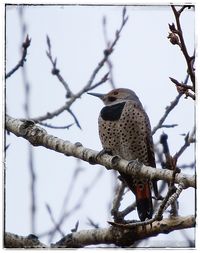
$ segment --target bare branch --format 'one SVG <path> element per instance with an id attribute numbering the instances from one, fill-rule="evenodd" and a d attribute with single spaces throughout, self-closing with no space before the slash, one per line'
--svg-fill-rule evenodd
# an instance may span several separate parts
<path id="1" fill-rule="evenodd" d="M 174 202 L 172 200 L 176 200 L 175 196 L 173 199 L 172 196 L 173 192 L 174 194 L 174 188 L 170 187 L 165 197 L 160 204 L 158 209 L 155 213 L 154 217 L 150 219 L 143 221 L 138 221 L 130 222 L 123 224 L 124 223 L 111 222 L 107 222 L 113 226 L 118 227 L 129 229 L 134 229 L 137 227 L 141 227 L 139 226 L 145 227 L 143 226 L 151 225 L 152 227 L 152 223 L 155 221 L 161 221 L 163 218 L 163 213 L 167 208 L 167 207 Z M 178 196 L 181 194 L 179 193 L 180 194 L 176 196 Z M 171 202 L 170 201 L 171 198 Z"/>
<path id="2" fill-rule="evenodd" d="M 72 144 L 68 141 L 65 141 L 56 137 L 52 135 L 48 135 L 46 131 L 42 128 L 37 126 L 31 121 L 27 121 L 23 122 L 17 119 L 12 118 L 7 115 L 6 118 L 6 129 L 16 135 L 24 138 L 28 140 L 32 145 L 37 146 L 42 146 L 47 148 L 64 154 L 68 156 L 72 156 L 88 162 L 94 164 L 100 164 L 108 168 L 113 169 L 126 174 L 135 176 L 139 176 L 151 179 L 164 180 L 171 183 L 173 176 L 173 171 L 163 169 L 153 168 L 149 166 L 145 166 L 137 161 L 128 161 L 121 158 L 117 156 L 111 156 L 107 154 L 99 156 L 99 152 L 89 149 L 83 147 L 81 143 Z M 180 173 L 175 176 L 174 183 L 183 183 L 185 188 L 190 187 L 196 187 L 195 183 L 195 175 L 191 176 Z"/>
<path id="3" fill-rule="evenodd" d="M 183 94 L 178 94 L 174 100 L 170 103 L 170 105 L 166 107 L 165 112 L 161 119 L 159 120 L 158 124 L 154 127 L 152 131 L 152 135 L 154 135 L 157 130 L 161 128 L 162 128 L 163 125 L 162 125 L 165 120 L 170 112 L 173 110 L 178 103 Z"/>
<path id="4" fill-rule="evenodd" d="M 65 219 L 66 220 L 70 215 L 74 214 L 75 211 L 79 209 L 82 205 L 89 192 L 90 192 L 92 188 L 100 178 L 101 173 L 102 175 L 102 170 L 100 170 L 95 177 L 90 183 L 83 191 L 80 197 L 77 202 L 70 210 L 63 212 L 63 213 L 60 218 L 58 222 L 57 221 L 57 226 L 61 227 L 61 223 L 62 225 Z M 54 227 L 53 229 L 40 235 L 40 237 L 46 235 L 46 234 L 50 234 L 51 236 L 50 240 L 51 242 L 56 231 L 56 230 Z"/>
<path id="5" fill-rule="evenodd" d="M 95 224 L 94 221 L 92 221 L 88 216 L 87 220 L 88 218 L 88 225 L 89 225 L 97 229 L 99 228 L 99 226 L 96 222 Z"/>
<path id="6" fill-rule="evenodd" d="M 68 108 L 67 111 L 71 114 L 74 119 L 77 126 L 81 129 L 82 129 L 77 118 L 70 108 Z"/>
<path id="7" fill-rule="evenodd" d="M 113 42 L 110 44 L 109 48 L 105 49 L 104 51 L 104 55 L 103 59 L 99 62 L 97 67 L 94 70 L 85 88 L 85 91 L 87 91 L 90 87 L 94 80 L 96 76 L 99 71 L 107 61 L 108 57 L 111 55 L 114 50 L 114 48 L 120 37 L 121 32 L 123 29 L 128 19 L 128 16 L 124 15 L 126 14 L 126 10 L 125 12 L 123 8 L 123 13 L 122 18 L 121 25 L 119 29 L 120 30 L 117 30 L 115 34 L 115 38 Z"/>
<path id="8" fill-rule="evenodd" d="M 48 246 L 42 243 L 38 240 L 37 236 L 31 234 L 27 236 L 26 237 L 17 235 L 12 233 L 6 232 L 4 235 L 4 247 L 7 248 L 47 248 Z"/>
<path id="9" fill-rule="evenodd" d="M 22 45 L 23 50 L 22 52 L 22 56 L 20 60 L 16 66 L 10 71 L 6 74 L 5 78 L 7 79 L 8 78 L 13 74 L 21 67 L 23 67 L 24 63 L 25 63 L 27 54 L 27 50 L 31 43 L 31 40 L 28 35 L 27 35 L 25 40 Z"/>
<path id="10" fill-rule="evenodd" d="M 102 84 L 108 80 L 109 73 L 106 73 L 102 79 L 98 82 L 89 88 L 88 88 L 87 92 L 88 91 L 92 90 Z"/>
<path id="11" fill-rule="evenodd" d="M 176 86 L 181 87 L 185 89 L 191 89 L 193 92 L 194 90 L 193 86 L 184 84 L 185 83 L 180 83 L 175 79 L 171 77 L 168 78 L 176 85 Z"/>
<path id="12" fill-rule="evenodd" d="M 96 229 L 84 230 L 77 232 L 70 233 L 54 244 L 51 244 L 51 248 L 81 248 L 89 245 L 108 244 L 112 244 L 123 247 L 127 247 L 133 245 L 136 241 L 147 238 L 151 237 L 156 236 L 161 233 L 169 233 L 175 230 L 185 229 L 195 227 L 195 218 L 192 214 L 191 216 L 180 217 L 176 217 L 172 219 L 164 219 L 161 221 L 154 221 L 151 226 L 147 225 L 145 228 L 140 226 L 135 228 L 134 230 L 130 229 L 124 229 L 112 226 L 112 227 L 101 229 Z M 47 246 L 41 243 L 34 235 L 26 237 L 16 235 L 9 233 L 5 233 L 5 240 L 4 240 L 6 248 L 39 248 L 37 247 L 47 248 Z"/>
<path id="13" fill-rule="evenodd" d="M 176 201 L 180 195 L 184 188 L 184 186 L 180 183 L 177 188 L 175 192 L 175 193 L 172 194 L 167 202 L 165 206 L 165 209 L 170 205 Z"/>
<path id="14" fill-rule="evenodd" d="M 117 215 L 119 221 L 119 218 L 123 219 L 125 216 L 134 210 L 136 210 L 136 202 L 133 203 L 125 208 L 124 210 L 120 211 L 119 211 Z"/>
<path id="15" fill-rule="evenodd" d="M 38 124 L 39 124 L 46 127 L 54 129 L 68 129 L 72 126 L 75 124 L 73 123 L 66 126 L 54 126 L 50 124 L 42 122 L 38 122 Z"/>
<path id="16" fill-rule="evenodd" d="M 72 231 L 70 232 L 76 232 L 78 230 L 79 222 L 80 221 L 77 221 L 74 228 L 70 230 Z"/>
<path id="17" fill-rule="evenodd" d="M 114 244 L 114 245 L 127 247 L 131 245 L 135 242 L 139 240 L 155 236 L 161 233 L 168 233 L 172 231 L 186 228 L 190 228 L 195 226 L 195 217 L 191 215 L 192 216 L 180 217 L 176 217 L 172 219 L 164 219 L 161 221 L 154 221 L 151 226 L 147 225 L 145 228 L 140 226 L 135 228 L 134 230 L 130 229 L 124 229 L 112 226 L 113 227 L 101 229 L 83 230 L 79 232 L 67 235 L 55 244 L 51 246 L 55 248 L 60 247 L 66 248 L 83 247 L 88 245 L 107 244 Z"/>
<path id="18" fill-rule="evenodd" d="M 195 168 L 195 164 L 197 163 L 193 162 L 192 162 L 188 164 L 181 164 L 177 166 L 180 167 L 182 169 L 186 169 L 187 168 L 191 169 Z"/>
<path id="19" fill-rule="evenodd" d="M 185 138 L 185 142 L 184 144 L 180 149 L 174 156 L 173 158 L 176 162 L 178 159 L 186 149 L 186 148 L 190 146 L 190 144 L 195 142 L 195 136 L 194 138 L 195 134 L 195 130 L 194 128 L 190 136 L 189 133 L 187 134 Z"/>
<path id="20" fill-rule="evenodd" d="M 58 109 L 52 112 L 49 112 L 45 115 L 37 117 L 30 119 L 36 122 L 41 121 L 48 119 L 52 119 L 53 117 L 57 116 L 63 112 L 64 111 L 70 108 L 71 105 L 75 102 L 77 98 L 80 98 L 83 94 L 89 90 L 91 90 L 91 86 L 96 76 L 102 68 L 110 55 L 113 53 L 114 49 L 114 48 L 120 37 L 120 35 L 128 19 L 128 18 L 126 15 L 126 10 L 125 12 L 123 8 L 123 12 L 121 24 L 120 28 L 116 31 L 114 40 L 113 41 L 110 46 L 110 47 L 105 50 L 104 49 L 104 54 L 103 59 L 99 62 L 97 66 L 93 71 L 89 80 L 85 86 L 76 94 L 75 94 L 70 98 L 71 99 L 64 104 L 66 105 L 64 105 Z M 52 52 L 50 51 L 51 47 L 50 40 L 47 39 L 47 44 L 49 47 L 49 51 Z M 49 57 L 54 65 L 56 64 L 56 61 L 52 59 L 51 58 L 49 54 L 48 58 Z M 95 85 L 93 88 L 96 87 Z"/>
<path id="21" fill-rule="evenodd" d="M 163 148 L 163 152 L 165 156 L 165 163 L 164 167 L 166 167 L 168 169 L 173 170 L 173 177 L 171 182 L 170 182 L 168 191 L 172 190 L 171 189 L 175 188 L 174 183 L 176 173 L 180 173 L 180 169 L 176 167 L 176 162 L 177 162 L 170 154 L 170 153 L 167 140 L 168 138 L 167 134 L 163 133 L 160 138 L 160 143 L 162 144 Z M 177 201 L 176 201 L 172 202 L 172 203 L 170 212 L 172 216 L 177 216 L 178 214 L 178 206 Z"/>
<path id="22" fill-rule="evenodd" d="M 61 230 L 60 227 L 56 222 L 53 216 L 52 210 L 51 209 L 49 205 L 50 204 L 46 204 L 46 207 L 49 214 L 51 220 L 55 227 L 55 230 L 59 232 L 61 235 L 62 236 L 64 236 L 64 234 Z"/>
<path id="23" fill-rule="evenodd" d="M 163 125 L 159 128 L 173 128 L 179 125 L 177 124 L 171 124 L 169 125 Z"/>
<path id="24" fill-rule="evenodd" d="M 174 27 L 175 28 L 174 31 L 179 37 L 180 42 L 179 45 L 182 51 L 186 61 L 188 69 L 188 72 L 190 76 L 190 78 L 193 84 L 195 90 L 195 76 L 194 72 L 193 65 L 194 56 L 189 56 L 186 45 L 184 39 L 182 30 L 180 22 L 180 16 L 182 12 L 188 6 L 182 7 L 178 12 L 173 4 L 171 7 L 173 11 L 175 17 L 177 29 Z"/>
<path id="25" fill-rule="evenodd" d="M 111 60 L 108 58 L 106 62 L 108 66 L 109 70 L 110 78 L 109 78 L 111 85 L 114 90 L 115 86 L 114 83 L 113 70 L 113 66 Z M 108 39 L 106 26 L 107 22 L 105 15 L 103 18 L 103 23 L 102 21 L 103 27 L 103 33 L 106 46 L 108 48 L 110 47 L 110 43 Z"/>
<path id="26" fill-rule="evenodd" d="M 190 97 L 194 100 L 195 100 L 195 94 L 192 94 L 189 90 L 193 91 L 194 93 L 194 89 L 193 86 L 184 84 L 185 83 L 180 83 L 175 79 L 171 77 L 169 77 L 170 79 L 176 86 L 177 91 L 181 94 L 185 94 L 185 98 Z"/>
<path id="27" fill-rule="evenodd" d="M 113 206 L 111 211 L 111 215 L 115 216 L 114 217 L 115 222 L 116 221 L 121 220 L 121 216 L 120 218 L 118 214 L 119 213 L 119 209 L 122 198 L 124 193 L 125 187 L 124 183 L 122 181 L 120 185 L 119 184 L 117 191 L 116 189 L 116 193 L 113 201 Z"/>
<path id="28" fill-rule="evenodd" d="M 62 214 L 64 213 L 64 209 L 65 210 L 73 191 L 76 186 L 76 184 L 78 177 L 79 174 L 82 170 L 78 164 L 82 161 L 77 159 L 77 166 L 73 173 L 70 184 L 69 183 L 68 189 L 66 193 L 66 196 L 65 196 L 61 210 Z"/>
<path id="29" fill-rule="evenodd" d="M 63 85 L 67 92 L 66 97 L 67 98 L 69 98 L 73 96 L 73 94 L 69 87 L 69 86 L 62 76 L 61 77 L 60 71 L 56 66 L 57 62 L 57 58 L 56 57 L 53 61 L 53 58 L 51 50 L 51 44 L 49 36 L 47 34 L 47 41 L 48 51 L 46 51 L 46 53 L 48 57 L 51 62 L 53 67 L 52 72 L 52 74 L 56 76 L 58 79 Z"/>

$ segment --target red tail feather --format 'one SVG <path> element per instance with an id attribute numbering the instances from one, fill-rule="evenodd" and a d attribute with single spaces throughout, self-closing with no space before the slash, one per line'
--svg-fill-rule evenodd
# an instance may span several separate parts
<path id="1" fill-rule="evenodd" d="M 151 193 L 149 182 L 145 183 L 140 183 L 135 186 L 135 192 L 137 208 L 138 214 L 141 221 L 143 221 L 147 218 L 150 219 L 152 218 L 153 210 L 152 202 Z"/>

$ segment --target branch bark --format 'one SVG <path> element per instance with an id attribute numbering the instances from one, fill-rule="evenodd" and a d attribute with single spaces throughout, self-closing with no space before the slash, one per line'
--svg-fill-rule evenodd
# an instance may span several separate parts
<path id="1" fill-rule="evenodd" d="M 151 237 L 156 236 L 161 233 L 167 234 L 175 230 L 190 228 L 195 227 L 195 218 L 192 214 L 191 216 L 179 217 L 163 219 L 162 221 L 156 221 L 152 223 L 152 226 L 148 225 L 144 227 L 140 226 L 133 229 L 124 229 L 116 227 L 112 227 L 101 229 L 82 230 L 82 231 L 70 233 L 54 244 L 51 244 L 51 248 L 79 248 L 84 247 L 89 245 L 108 244 L 113 244 L 117 246 L 126 247 L 134 247 L 134 243 L 138 240 Z M 5 238 L 4 242 L 6 247 L 23 248 L 29 248 L 48 247 L 41 243 L 35 236 L 31 235 L 27 237 L 18 236 L 10 233 L 5 233 Z"/>
<path id="2" fill-rule="evenodd" d="M 46 130 L 36 125 L 35 125 L 33 121 L 22 121 L 18 119 L 13 118 L 7 115 L 6 118 L 6 127 L 7 131 L 11 132 L 17 136 L 22 137 L 28 140 L 32 145 L 37 146 L 42 146 L 46 148 L 50 149 L 63 154 L 67 156 L 71 156 L 75 157 L 92 164 L 99 164 L 104 166 L 108 169 L 113 169 L 118 171 L 124 173 L 135 176 L 139 176 L 144 178 L 162 180 L 169 182 L 173 181 L 173 171 L 165 169 L 151 168 L 153 167 L 143 165 L 136 160 L 134 161 L 129 161 L 122 159 L 118 156 L 111 156 L 106 154 L 102 155 L 99 155 L 99 152 L 83 147 L 81 143 L 77 143 L 73 144 L 68 141 L 63 140 L 47 133 Z M 193 176 L 180 173 L 176 174 L 174 182 L 179 184 L 181 183 L 185 188 L 190 187 L 196 188 L 195 174 Z"/>
<path id="3" fill-rule="evenodd" d="M 4 247 L 7 248 L 46 248 L 47 246 L 39 241 L 37 237 L 35 235 L 31 234 L 27 236 L 20 236 L 12 233 L 6 232 L 5 231 L 4 238 Z"/>

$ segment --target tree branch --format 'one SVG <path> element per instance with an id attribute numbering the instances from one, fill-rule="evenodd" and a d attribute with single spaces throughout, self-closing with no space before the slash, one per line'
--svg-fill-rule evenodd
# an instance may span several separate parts
<path id="1" fill-rule="evenodd" d="M 28 140 L 32 145 L 37 146 L 42 146 L 68 156 L 72 156 L 93 164 L 99 164 L 104 166 L 109 169 L 113 169 L 126 174 L 151 179 L 164 180 L 168 182 L 171 182 L 173 178 L 173 171 L 168 170 L 164 169 L 153 168 L 149 166 L 145 166 L 137 161 L 129 161 L 122 159 L 118 156 L 111 156 L 106 154 L 102 155 L 99 155 L 99 152 L 83 147 L 81 143 L 77 143 L 73 144 L 68 141 L 65 141 L 52 135 L 47 134 L 46 130 L 42 128 L 35 125 L 33 121 L 25 121 L 23 122 L 17 119 L 15 119 L 7 115 L 6 118 L 6 127 L 7 131 L 11 132 L 17 136 L 22 137 Z M 195 176 L 188 175 L 180 173 L 175 175 L 174 183 L 183 184 L 184 188 L 191 187 L 196 187 Z"/>
<path id="2" fill-rule="evenodd" d="M 27 34 L 25 42 L 23 42 L 22 47 L 23 47 L 22 56 L 20 60 L 16 66 L 6 74 L 5 79 L 9 78 L 12 74 L 13 74 L 21 67 L 23 67 L 25 60 L 26 62 L 27 50 L 30 45 L 31 41 L 31 40 Z"/>
<path id="3" fill-rule="evenodd" d="M 79 248 L 90 245 L 107 244 L 114 244 L 121 247 L 133 245 L 136 241 L 154 236 L 156 236 L 161 233 L 166 234 L 176 230 L 191 228 L 195 226 L 195 218 L 192 214 L 191 216 L 180 217 L 176 217 L 172 219 L 167 218 L 160 221 L 156 221 L 152 223 L 152 226 L 147 225 L 145 228 L 140 226 L 135 228 L 134 230 L 118 228 L 119 227 L 111 227 L 102 229 L 98 229 L 84 230 L 77 232 L 70 233 L 54 244 L 51 244 L 51 248 Z M 34 248 L 43 247 L 43 248 L 48 247 L 43 244 L 33 235 L 29 235 L 28 237 L 24 237 L 16 235 L 9 233 L 5 233 L 5 247 L 10 248 Z"/>
<path id="4" fill-rule="evenodd" d="M 73 96 L 73 94 L 69 87 L 68 83 L 66 82 L 62 76 L 61 77 L 60 71 L 57 67 L 56 65 L 57 63 L 57 59 L 56 57 L 53 61 L 53 58 L 51 50 L 51 42 L 49 37 L 47 34 L 47 41 L 48 51 L 46 51 L 47 56 L 52 64 L 52 74 L 55 75 L 58 79 L 63 85 L 66 90 L 67 94 L 66 92 L 66 98 L 69 98 Z"/>
<path id="5" fill-rule="evenodd" d="M 104 53 L 103 57 L 97 65 L 95 69 L 93 71 L 88 81 L 84 87 L 77 93 L 70 97 L 70 99 L 63 106 L 52 112 L 49 112 L 45 115 L 29 119 L 37 122 L 42 121 L 47 119 L 51 119 L 56 116 L 57 116 L 66 110 L 68 110 L 72 104 L 86 92 L 88 92 L 107 80 L 108 75 L 106 74 L 101 80 L 101 81 L 96 84 L 92 86 L 93 83 L 97 75 L 107 61 L 107 60 L 112 53 L 113 53 L 115 45 L 116 45 L 120 37 L 120 35 L 128 19 L 128 16 L 126 16 L 126 8 L 124 8 L 122 13 L 122 17 L 121 24 L 119 30 L 116 30 L 115 37 L 109 48 L 104 49 Z M 47 44 L 51 42 L 47 40 Z M 56 63 L 54 59 L 54 64 L 56 64 Z"/>
<path id="6" fill-rule="evenodd" d="M 173 11 L 175 17 L 177 29 L 176 29 L 174 24 L 170 27 L 174 29 L 171 29 L 172 33 L 174 33 L 178 34 L 180 41 L 179 45 L 182 51 L 185 58 L 187 64 L 188 70 L 189 75 L 195 89 L 195 76 L 193 68 L 193 64 L 192 63 L 194 59 L 194 55 L 193 57 L 189 56 L 186 45 L 184 39 L 182 30 L 180 22 L 180 16 L 182 12 L 187 6 L 183 9 L 182 7 L 178 12 L 173 4 L 171 7 Z"/>
<path id="7" fill-rule="evenodd" d="M 7 248 L 47 248 L 47 245 L 41 243 L 35 235 L 31 234 L 27 236 L 20 236 L 12 233 L 6 232 L 5 231 L 4 238 L 4 247 Z"/>
<path id="8" fill-rule="evenodd" d="M 179 93 L 176 97 L 170 104 L 170 105 L 166 107 L 165 112 L 161 119 L 159 120 L 158 124 L 154 127 L 152 131 L 152 135 L 154 135 L 157 130 L 161 128 L 162 128 L 163 124 L 163 123 L 167 117 L 169 113 L 173 110 L 178 103 L 183 94 L 181 94 Z"/>

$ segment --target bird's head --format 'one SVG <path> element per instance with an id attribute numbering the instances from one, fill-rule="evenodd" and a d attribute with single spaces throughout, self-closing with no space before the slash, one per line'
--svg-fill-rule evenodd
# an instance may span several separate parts
<path id="1" fill-rule="evenodd" d="M 105 105 L 111 105 L 123 102 L 126 102 L 128 100 L 132 100 L 136 102 L 140 103 L 139 99 L 136 94 L 132 90 L 124 88 L 117 88 L 119 89 L 114 89 L 110 91 L 110 92 L 106 94 L 94 93 L 89 93 L 87 94 L 95 96 L 99 98 L 103 101 Z"/>

